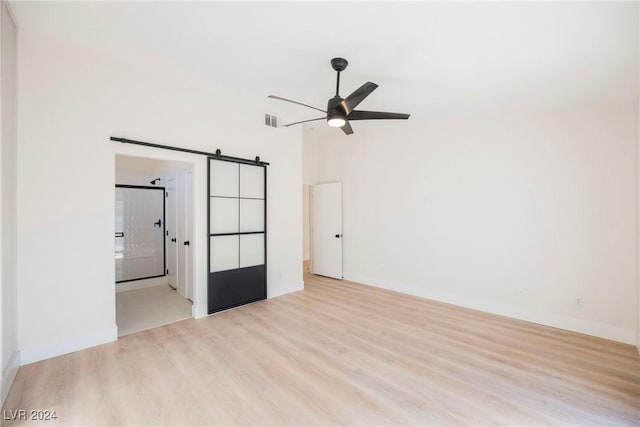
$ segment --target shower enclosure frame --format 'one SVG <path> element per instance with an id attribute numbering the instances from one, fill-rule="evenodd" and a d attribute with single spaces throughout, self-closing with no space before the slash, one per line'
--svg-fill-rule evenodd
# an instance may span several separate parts
<path id="1" fill-rule="evenodd" d="M 161 190 L 163 203 L 162 202 L 163 210 L 162 224 L 163 246 L 163 274 L 159 275 L 155 275 L 123 280 L 114 282 L 117 283 L 115 284 L 155 278 L 162 277 L 166 276 L 167 269 L 166 248 L 166 238 L 167 234 L 166 227 L 166 187 L 152 186 L 131 185 L 127 184 L 116 184 L 115 187 L 118 188 L 130 188 L 148 190 Z"/>

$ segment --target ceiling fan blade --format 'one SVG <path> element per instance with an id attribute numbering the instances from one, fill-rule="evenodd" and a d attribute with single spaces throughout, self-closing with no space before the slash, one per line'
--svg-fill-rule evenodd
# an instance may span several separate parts
<path id="1" fill-rule="evenodd" d="M 348 116 L 348 120 L 368 120 L 391 119 L 408 119 L 410 116 L 410 114 L 398 113 L 383 112 L 371 111 L 356 110 L 351 112 Z"/>
<path id="2" fill-rule="evenodd" d="M 273 95 L 269 95 L 268 97 L 274 99 L 292 103 L 296 104 L 310 108 L 326 113 L 326 111 L 309 105 L 299 102 L 291 100 L 277 96 Z"/>
<path id="3" fill-rule="evenodd" d="M 356 106 L 364 100 L 369 94 L 375 90 L 379 86 L 376 84 L 371 82 L 367 82 L 360 87 L 343 100 L 342 100 L 341 104 L 344 109 L 346 114 L 348 115 L 354 110 Z"/>
<path id="4" fill-rule="evenodd" d="M 341 128 L 343 132 L 347 135 L 353 134 L 353 130 L 350 125 L 349 121 L 346 121 L 345 126 L 344 124 Z"/>
<path id="5" fill-rule="evenodd" d="M 326 120 L 326 117 L 322 117 L 318 118 L 306 120 L 295 122 L 283 125 L 284 127 L 288 127 L 294 125 L 308 122 L 322 120 Z"/>

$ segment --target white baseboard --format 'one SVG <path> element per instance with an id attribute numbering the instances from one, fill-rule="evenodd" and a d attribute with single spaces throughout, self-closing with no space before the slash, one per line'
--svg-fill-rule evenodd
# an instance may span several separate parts
<path id="1" fill-rule="evenodd" d="M 287 285 L 280 285 L 276 290 L 268 289 L 268 294 L 267 299 L 269 299 L 284 295 L 293 292 L 299 291 L 304 289 L 304 282 L 297 282 Z M 210 316 L 207 312 L 206 307 L 194 307 L 193 314 L 194 318 L 198 319 Z M 216 313 L 213 314 L 222 313 L 220 312 Z"/>
<path id="2" fill-rule="evenodd" d="M 128 282 L 118 283 L 116 285 L 116 292 L 123 292 L 133 290 L 143 289 L 152 287 L 159 286 L 167 285 L 168 283 L 166 276 L 156 277 L 156 278 L 137 280 Z"/>
<path id="3" fill-rule="evenodd" d="M 207 317 L 208 315 L 206 306 L 200 307 L 195 305 L 195 302 L 192 309 L 192 314 L 195 320 L 196 319 L 201 319 Z"/>
<path id="4" fill-rule="evenodd" d="M 14 381 L 21 363 L 20 351 L 16 350 L 13 354 L 2 373 L 1 399 L 0 403 L 0 407 L 4 406 L 4 403 Z"/>
<path id="5" fill-rule="evenodd" d="M 426 289 L 418 289 L 413 286 L 381 280 L 344 272 L 344 279 L 351 281 L 399 292 L 459 306 L 530 322 L 607 339 L 633 345 L 637 344 L 635 331 L 615 326 L 562 315 L 546 313 L 482 301 L 473 298 Z"/>
<path id="6" fill-rule="evenodd" d="M 280 285 L 276 290 L 269 289 L 267 299 L 269 299 L 281 296 L 290 293 L 302 290 L 304 289 L 304 282 L 298 282 L 285 285 Z"/>
<path id="7" fill-rule="evenodd" d="M 111 342 L 117 340 L 117 326 L 112 327 L 69 338 L 61 341 L 48 343 L 30 347 L 25 347 L 21 349 L 21 354 L 22 364 L 24 365 L 92 347 Z"/>

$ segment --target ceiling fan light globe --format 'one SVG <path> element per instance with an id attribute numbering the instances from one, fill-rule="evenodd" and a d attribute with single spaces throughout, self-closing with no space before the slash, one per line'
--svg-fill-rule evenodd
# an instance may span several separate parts
<path id="1" fill-rule="evenodd" d="M 345 118 L 341 117 L 330 117 L 332 118 L 328 118 L 327 122 L 329 126 L 334 127 L 340 127 L 345 126 L 346 122 Z"/>

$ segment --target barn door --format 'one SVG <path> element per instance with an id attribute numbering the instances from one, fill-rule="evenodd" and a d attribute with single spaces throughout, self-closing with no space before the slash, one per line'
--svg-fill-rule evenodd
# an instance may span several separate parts
<path id="1" fill-rule="evenodd" d="M 209 184 L 209 268 L 208 291 L 208 314 L 266 298 L 266 165 L 246 163 L 208 158 Z"/>

